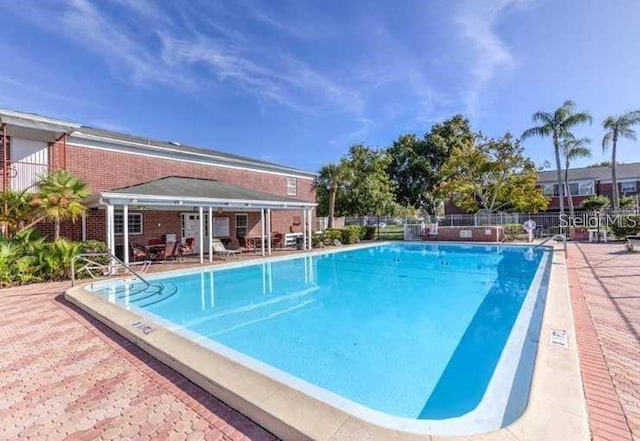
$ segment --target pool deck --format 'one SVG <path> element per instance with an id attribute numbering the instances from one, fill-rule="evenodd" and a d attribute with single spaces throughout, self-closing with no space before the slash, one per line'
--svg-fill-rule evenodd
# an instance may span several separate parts
<path id="1" fill-rule="evenodd" d="M 53 283 L 0 290 L 0 439 L 168 439 L 269 440 L 275 437 L 108 328 L 64 299 L 61 294 L 70 287 L 68 283 Z M 622 245 L 570 245 L 568 271 L 558 270 L 552 285 L 571 287 L 571 300 L 575 318 L 578 348 L 572 348 L 572 322 L 560 314 L 554 317 L 552 301 L 565 310 L 563 296 L 550 296 L 541 337 L 544 358 L 536 363 L 567 365 L 580 352 L 583 374 L 569 378 L 536 371 L 530 405 L 523 417 L 502 431 L 465 439 L 508 440 L 589 439 L 583 398 L 572 404 L 551 402 L 544 395 L 554 390 L 563 395 L 581 393 L 583 381 L 593 439 L 640 440 L 640 369 L 638 356 L 640 315 L 638 288 L 640 284 L 640 254 L 621 253 Z M 378 439 L 366 424 L 351 419 L 340 426 L 331 439 Z M 569 349 L 547 346 L 549 328 L 557 325 L 569 327 Z M 192 262 L 153 265 L 161 270 L 192 266 Z M 452 440 L 446 437 L 432 437 L 433 440 Z M 565 267 L 561 258 L 555 265 Z M 397 439 L 410 439 L 399 434 Z"/>
<path id="2" fill-rule="evenodd" d="M 640 440 L 640 253 L 625 252 L 623 243 L 595 244 L 579 243 L 570 245 L 568 266 L 573 308 L 578 335 L 578 347 L 585 393 L 588 405 L 590 427 L 594 440 Z"/>

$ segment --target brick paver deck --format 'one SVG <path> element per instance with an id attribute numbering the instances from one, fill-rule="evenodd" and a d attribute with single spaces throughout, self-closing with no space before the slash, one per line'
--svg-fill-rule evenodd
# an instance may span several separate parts
<path id="1" fill-rule="evenodd" d="M 118 335 L 63 300 L 60 295 L 70 284 L 57 283 L 0 290 L 0 440 L 25 439 L 80 440 L 107 439 L 194 440 L 273 440 L 273 436 L 240 414 L 231 409 L 169 368 L 159 363 Z"/>
<path id="2" fill-rule="evenodd" d="M 590 425 L 594 439 L 609 440 L 640 440 L 640 253 L 626 253 L 623 243 L 610 244 L 574 244 L 570 246 L 569 279 L 572 286 L 572 299 L 584 387 L 589 409 Z"/>

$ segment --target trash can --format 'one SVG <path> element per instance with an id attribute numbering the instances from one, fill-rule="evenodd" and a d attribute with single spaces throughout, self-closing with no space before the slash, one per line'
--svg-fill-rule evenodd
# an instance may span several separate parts
<path id="1" fill-rule="evenodd" d="M 296 249 L 299 250 L 304 250 L 304 239 L 302 236 L 298 236 L 297 238 L 296 236 Z"/>

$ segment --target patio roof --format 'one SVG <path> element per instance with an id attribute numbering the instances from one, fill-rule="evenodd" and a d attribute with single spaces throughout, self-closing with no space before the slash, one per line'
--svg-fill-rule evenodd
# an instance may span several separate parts
<path id="1" fill-rule="evenodd" d="M 302 200 L 255 190 L 215 180 L 174 176 L 170 176 L 132 186 L 101 192 L 88 200 L 88 205 L 95 206 L 104 203 L 111 205 L 135 205 L 172 207 L 191 206 L 255 209 L 266 208 L 293 209 L 312 208 L 318 204 Z"/>

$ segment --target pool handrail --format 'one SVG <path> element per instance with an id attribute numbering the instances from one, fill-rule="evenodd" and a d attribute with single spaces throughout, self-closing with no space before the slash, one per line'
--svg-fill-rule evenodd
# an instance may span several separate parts
<path id="1" fill-rule="evenodd" d="M 563 242 L 563 246 L 565 254 L 566 254 L 567 250 L 567 242 L 566 235 L 561 233 L 559 233 L 545 239 L 541 242 L 537 244 L 532 248 L 535 249 L 542 246 L 551 240 L 561 238 Z"/>
<path id="2" fill-rule="evenodd" d="M 103 252 L 81 253 L 74 256 L 71 262 L 71 283 L 73 287 L 76 279 L 76 275 L 75 262 L 81 259 L 87 263 L 78 270 L 87 270 L 91 274 L 89 270 L 102 268 L 103 269 L 108 268 L 112 271 L 116 266 L 120 266 L 126 270 L 148 287 L 153 286 L 128 264 L 126 264 L 120 259 L 111 253 L 107 251 Z M 110 264 L 102 264 L 89 258 L 92 257 L 101 257 L 110 257 Z M 147 270 L 151 262 L 145 261 L 142 263 L 143 269 Z"/>

